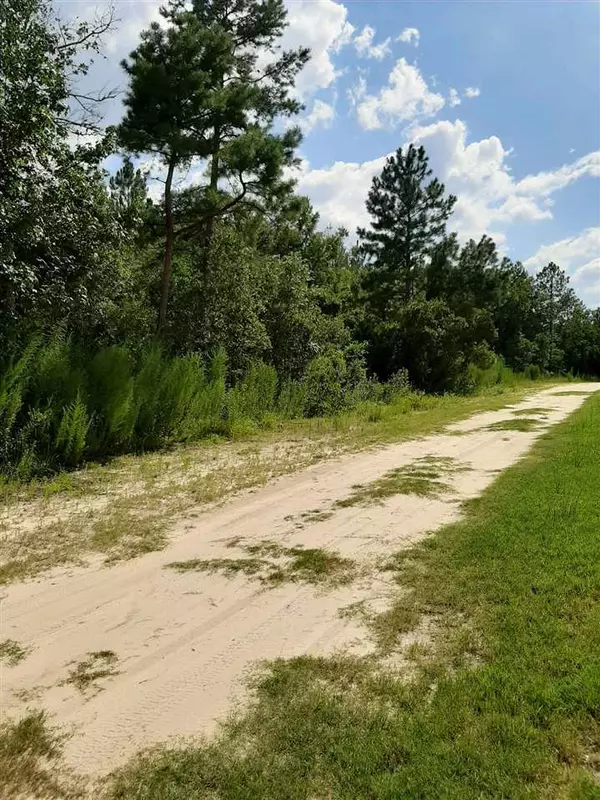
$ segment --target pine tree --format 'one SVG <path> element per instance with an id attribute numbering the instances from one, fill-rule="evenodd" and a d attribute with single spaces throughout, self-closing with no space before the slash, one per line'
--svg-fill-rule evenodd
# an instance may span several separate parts
<path id="1" fill-rule="evenodd" d="M 542 356 L 544 362 L 543 366 L 552 372 L 560 371 L 564 357 L 559 347 L 559 331 L 572 312 L 576 301 L 575 294 L 569 286 L 569 279 L 565 272 L 554 262 L 550 262 L 535 276 L 535 291 L 536 303 L 544 336 L 546 340 L 545 352 Z"/>
<path id="2" fill-rule="evenodd" d="M 282 186 L 281 169 L 295 162 L 294 152 L 302 137 L 295 126 L 278 135 L 271 131 L 275 117 L 296 115 L 303 107 L 291 94 L 296 75 L 310 57 L 307 48 L 282 52 L 277 42 L 285 28 L 287 13 L 282 0 L 194 0 L 191 5 L 174 0 L 162 11 L 167 27 L 154 23 L 142 35 L 142 42 L 123 65 L 131 80 L 125 103 L 127 111 L 120 128 L 121 142 L 133 153 L 157 153 L 167 168 L 164 195 L 164 209 L 166 234 L 158 329 L 165 329 L 174 239 L 176 234 L 202 235 L 208 247 L 214 220 L 229 213 L 244 200 L 260 198 Z M 194 192 L 193 220 L 183 225 L 175 217 L 173 202 L 173 181 L 177 169 L 190 164 L 196 158 L 208 163 L 207 181 Z M 225 181 L 229 191 L 222 188 Z"/>
<path id="3" fill-rule="evenodd" d="M 382 314 L 392 304 L 409 302 L 414 294 L 416 281 L 434 247 L 444 237 L 446 224 L 457 198 L 451 195 L 445 196 L 445 186 L 436 179 L 428 180 L 432 174 L 424 148 L 416 148 L 411 144 L 404 154 L 401 148 L 387 160 L 381 175 L 374 178 L 367 200 L 367 210 L 372 218 L 371 229 L 359 229 L 358 234 L 361 240 L 361 248 L 371 265 L 368 287 L 375 305 Z"/>
<path id="4" fill-rule="evenodd" d="M 144 212 L 146 211 L 148 202 L 146 181 L 140 169 L 135 169 L 132 160 L 128 157 L 124 159 L 123 165 L 109 180 L 110 193 L 120 222 L 128 230 L 133 230 L 140 225 L 144 218 Z"/>

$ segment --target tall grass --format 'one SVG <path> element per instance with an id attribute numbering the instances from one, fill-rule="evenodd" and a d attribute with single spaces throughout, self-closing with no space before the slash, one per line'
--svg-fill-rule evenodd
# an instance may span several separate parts
<path id="1" fill-rule="evenodd" d="M 170 358 L 156 345 L 150 348 L 136 361 L 124 347 L 104 348 L 90 358 L 60 332 L 47 341 L 33 341 L 20 358 L 8 365 L 0 377 L 0 472 L 4 477 L 26 479 L 67 467 L 76 467 L 87 459 L 96 459 L 125 452 L 156 448 L 173 443 L 198 439 L 208 434 L 226 432 L 226 356 L 219 351 L 206 366 L 197 355 Z M 255 401 L 244 408 L 244 413 L 257 413 L 262 394 L 253 377 Z"/>
<path id="2" fill-rule="evenodd" d="M 233 386 L 228 383 L 227 354 L 221 349 L 205 362 L 197 353 L 171 358 L 157 343 L 136 356 L 125 347 L 111 346 L 89 355 L 60 330 L 49 339 L 34 339 L 20 356 L 0 371 L 0 478 L 24 480 L 123 453 L 155 449 L 181 442 L 196 441 L 212 434 L 234 436 L 261 427 L 271 427 L 277 420 L 340 415 L 351 408 L 363 408 L 370 419 L 379 419 L 385 406 L 403 396 L 408 406 L 422 398 L 410 390 L 407 375 L 402 374 L 385 386 L 367 378 L 363 370 L 351 369 L 342 351 L 319 354 L 310 364 L 302 381 L 280 380 L 274 368 L 261 362 L 252 363 L 246 375 Z M 468 381 L 471 388 L 511 385 L 524 382 L 499 361 L 486 371 L 472 366 Z"/>

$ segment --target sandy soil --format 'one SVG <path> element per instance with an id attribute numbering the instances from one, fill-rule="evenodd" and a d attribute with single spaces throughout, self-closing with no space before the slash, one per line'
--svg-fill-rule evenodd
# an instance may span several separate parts
<path id="1" fill-rule="evenodd" d="M 69 726 L 75 733 L 66 745 L 66 761 L 82 773 L 101 774 L 120 764 L 142 746 L 184 735 L 212 732 L 217 721 L 243 700 L 245 675 L 259 660 L 310 654 L 326 654 L 342 648 L 365 653 L 371 646 L 360 623 L 338 613 L 347 606 L 363 599 L 383 608 L 390 589 L 376 569 L 381 557 L 407 547 L 460 515 L 460 501 L 479 494 L 499 472 L 519 459 L 546 428 L 562 420 L 584 402 L 585 396 L 559 395 L 559 391 L 597 391 L 600 384 L 569 385 L 540 392 L 512 408 L 477 415 L 442 434 L 330 460 L 233 499 L 225 505 L 180 522 L 166 550 L 109 568 L 99 566 L 66 570 L 6 589 L 1 605 L 0 640 L 11 638 L 33 650 L 18 666 L 3 668 L 0 704 L 4 714 L 15 716 L 30 708 L 47 708 L 56 722 Z M 353 559 L 366 570 L 352 585 L 329 590 L 297 583 L 267 589 L 251 578 L 194 572 L 179 573 L 163 567 L 172 561 L 244 556 L 226 545 L 235 536 L 243 543 L 268 539 L 286 546 L 322 547 Z M 387 471 L 427 456 L 451 458 L 465 468 L 444 478 L 455 491 L 435 499 L 410 495 L 394 495 L 382 505 L 336 508 L 330 518 L 312 522 L 300 516 L 307 511 L 331 511 L 332 504 L 351 495 L 353 485 L 373 482 Z M 100 679 L 84 693 L 65 681 L 76 663 L 99 651 L 112 651 L 118 656 L 117 675 Z M 538 429 L 528 432 L 489 430 L 489 424 L 514 418 L 514 409 L 549 408 Z"/>

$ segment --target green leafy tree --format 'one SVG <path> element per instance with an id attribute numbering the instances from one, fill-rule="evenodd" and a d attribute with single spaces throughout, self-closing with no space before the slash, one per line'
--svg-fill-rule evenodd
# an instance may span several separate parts
<path id="1" fill-rule="evenodd" d="M 554 262 L 549 262 L 535 277 L 534 283 L 536 304 L 541 327 L 541 334 L 538 338 L 540 366 L 552 372 L 559 372 L 564 366 L 563 359 L 564 355 L 559 345 L 561 331 L 566 321 L 573 311 L 576 301 L 575 294 L 569 286 L 569 279 L 565 272 Z"/>
<path id="2" fill-rule="evenodd" d="M 76 95 L 73 86 L 75 76 L 86 69 L 85 50 L 96 47 L 103 26 L 83 25 L 72 28 L 56 25 L 50 18 L 50 5 L 42 0 L 8 0 L 0 5 L 0 337 L 15 342 L 28 335 L 31 330 L 63 319 L 83 331 L 88 330 L 96 297 L 108 278 L 108 252 L 119 234 L 97 160 L 107 153 L 107 143 L 93 148 L 70 148 L 67 137 L 74 127 L 88 123 L 73 121 L 70 109 Z"/>
<path id="3" fill-rule="evenodd" d="M 159 332 L 165 329 L 175 234 L 202 235 L 208 252 L 214 220 L 229 213 L 244 200 L 258 200 L 284 185 L 281 179 L 282 168 L 293 163 L 301 135 L 295 126 L 278 135 L 271 130 L 276 117 L 295 115 L 302 107 L 291 93 L 296 75 L 310 57 L 306 48 L 281 52 L 277 43 L 286 26 L 286 10 L 282 0 L 193 0 L 191 6 L 172 0 L 162 12 L 167 27 L 154 23 L 142 35 L 140 44 L 123 66 L 131 81 L 125 100 L 126 114 L 118 132 L 124 147 L 134 153 L 156 153 L 167 168 L 164 195 L 165 243 L 158 321 Z M 208 163 L 207 181 L 192 193 L 191 220 L 175 220 L 173 204 L 173 182 L 177 168 L 189 166 L 195 158 Z"/>
<path id="4" fill-rule="evenodd" d="M 495 337 L 495 331 L 489 315 L 486 311 L 478 309 L 467 317 L 458 315 L 442 299 L 428 300 L 415 300 L 401 307 L 393 319 L 382 322 L 375 332 L 373 344 L 374 354 L 381 377 L 388 379 L 395 373 L 407 369 L 413 386 L 429 392 L 437 392 L 467 389 L 467 371 L 470 363 L 482 344 L 492 343 Z"/>
<path id="5" fill-rule="evenodd" d="M 368 281 L 368 288 L 377 309 L 383 313 L 390 305 L 406 303 L 412 299 L 416 285 L 435 246 L 444 237 L 446 223 L 457 199 L 452 195 L 445 196 L 445 186 L 435 178 L 429 180 L 432 174 L 424 148 L 411 145 L 404 152 L 401 148 L 387 160 L 381 175 L 374 178 L 367 200 L 367 209 L 372 219 L 371 228 L 358 230 L 362 248 L 371 265 Z"/>

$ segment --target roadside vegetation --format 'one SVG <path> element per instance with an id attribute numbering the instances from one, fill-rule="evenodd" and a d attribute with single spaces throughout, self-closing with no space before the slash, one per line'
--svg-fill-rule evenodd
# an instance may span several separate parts
<path id="1" fill-rule="evenodd" d="M 351 800 L 357 797 L 538 798 L 597 798 L 600 793 L 600 730 L 596 713 L 600 705 L 600 611 L 598 606 L 600 545 L 596 526 L 600 464 L 600 397 L 595 396 L 568 420 L 547 433 L 524 460 L 504 473 L 480 498 L 468 504 L 466 517 L 393 560 L 388 566 L 402 587 L 394 604 L 372 627 L 378 653 L 368 658 L 301 658 L 273 663 L 255 679 L 255 700 L 250 709 L 225 725 L 213 743 L 150 751 L 113 775 L 104 796 L 113 800 L 173 798 L 280 798 L 283 785 L 290 800 L 322 796 Z M 394 671 L 392 657 L 410 631 L 428 622 L 430 635 L 423 645 L 410 649 L 415 669 L 411 678 Z M 385 669 L 376 655 L 387 656 Z"/>
<path id="2" fill-rule="evenodd" d="M 33 798 L 42 800 L 84 800 L 83 784 L 67 772 L 61 762 L 62 748 L 64 737 L 56 732 L 49 724 L 46 716 L 41 712 L 31 712 L 17 722 L 0 721 L 0 768 L 2 795 L 3 800 L 22 800 L 22 798 Z"/>
<path id="3" fill-rule="evenodd" d="M 469 396 L 433 396 L 411 392 L 399 393 L 388 403 L 361 402 L 352 409 L 333 416 L 277 422 L 275 427 L 257 428 L 232 441 L 208 439 L 198 444 L 183 445 L 158 452 L 117 457 L 104 464 L 90 464 L 82 469 L 24 483 L 12 481 L 1 486 L 0 535 L 0 584 L 23 580 L 56 566 L 82 563 L 95 554 L 110 564 L 166 547 L 169 530 L 177 520 L 224 500 L 236 492 L 265 484 L 270 480 L 340 454 L 433 433 L 478 411 L 496 410 L 523 399 L 532 388 L 545 385 L 522 381 L 511 387 L 500 386 Z"/>

